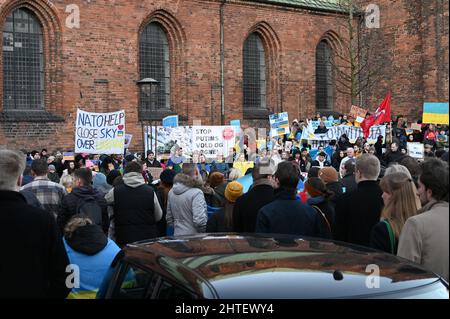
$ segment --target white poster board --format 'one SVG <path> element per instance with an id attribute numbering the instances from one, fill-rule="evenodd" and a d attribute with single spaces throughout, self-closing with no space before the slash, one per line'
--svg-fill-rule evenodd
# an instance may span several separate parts
<path id="1" fill-rule="evenodd" d="M 419 159 L 423 159 L 424 157 L 424 144 L 415 142 L 409 142 L 408 141 L 407 146 L 408 155 L 414 158 Z"/>
<path id="2" fill-rule="evenodd" d="M 193 126 L 192 134 L 193 148 L 194 151 L 198 151 L 205 155 L 205 158 L 216 159 L 219 154 L 225 157 L 229 155 L 231 149 L 235 145 L 236 129 L 234 126 Z"/>
<path id="3" fill-rule="evenodd" d="M 77 111 L 75 137 L 75 153 L 98 154 L 124 154 L 125 134 L 125 112 L 124 110 L 108 113 L 100 113 L 86 112 L 79 109 Z"/>

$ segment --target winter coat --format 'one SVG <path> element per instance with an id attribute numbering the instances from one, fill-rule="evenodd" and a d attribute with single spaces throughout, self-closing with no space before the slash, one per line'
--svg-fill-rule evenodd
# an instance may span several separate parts
<path id="1" fill-rule="evenodd" d="M 53 214 L 27 204 L 24 197 L 18 192 L 10 191 L 0 191 L 0 242 L 3 243 L 0 270 L 1 283 L 0 288 L 0 299 L 21 298 L 41 299 L 46 298 L 56 298 L 61 299 L 66 298 L 70 291 L 66 286 L 66 268 L 70 263 L 63 245 L 62 239 L 55 221 Z"/>
<path id="2" fill-rule="evenodd" d="M 174 185 L 169 194 L 166 219 L 169 226 L 173 226 L 175 236 L 184 235 L 190 235 L 205 232 L 207 221 L 207 207 L 204 195 L 201 189 L 202 182 L 198 179 L 179 172 L 174 179 Z"/>
<path id="3" fill-rule="evenodd" d="M 162 211 L 158 199 L 151 186 L 145 184 L 144 179 L 140 173 L 131 172 L 124 175 L 123 180 L 124 183 L 113 188 L 105 197 L 108 204 L 113 205 L 114 211 L 114 230 L 116 243 L 121 246 L 138 241 L 159 237 L 156 224 L 162 217 Z"/>
<path id="4" fill-rule="evenodd" d="M 321 163 L 319 160 L 314 160 L 313 162 L 312 160 L 311 167 L 321 167 L 321 168 L 326 167 L 330 167 L 331 165 L 326 159 L 323 163 L 322 161 L 322 166 L 320 165 Z"/>
<path id="5" fill-rule="evenodd" d="M 71 264 L 75 264 L 79 267 L 80 275 L 80 287 L 72 289 L 68 299 L 95 299 L 98 290 L 115 256 L 119 253 L 120 249 L 112 240 L 108 239 L 99 226 L 95 225 L 88 225 L 79 228 L 74 232 L 70 238 L 64 238 L 64 244 Z"/>
<path id="6" fill-rule="evenodd" d="M 158 237 L 163 237 L 167 235 L 167 224 L 166 220 L 167 210 L 168 194 L 170 190 L 170 188 L 166 188 L 165 186 L 161 185 L 157 187 L 156 193 L 160 206 L 162 210 L 162 216 L 161 220 L 157 223 L 158 233 Z"/>
<path id="7" fill-rule="evenodd" d="M 322 196 L 307 199 L 307 205 L 311 207 L 315 210 L 318 215 L 321 222 L 321 227 L 324 238 L 332 239 L 332 225 L 334 224 L 335 212 L 333 205 L 327 200 Z"/>
<path id="8" fill-rule="evenodd" d="M 442 202 L 432 201 L 427 204 L 419 211 L 417 215 L 409 218 L 406 222 L 400 235 L 398 250 L 398 256 L 405 258 L 417 263 L 443 277 L 448 283 L 449 279 L 449 202 Z"/>
<path id="9" fill-rule="evenodd" d="M 215 213 L 209 218 L 207 223 L 206 230 L 207 233 L 226 232 L 233 232 L 233 228 L 231 225 L 230 227 L 226 225 L 225 218 L 225 211 L 226 210 L 222 209 L 221 210 Z"/>
<path id="10" fill-rule="evenodd" d="M 44 209 L 43 205 L 42 205 L 34 194 L 30 191 L 26 190 L 19 191 L 21 192 L 19 193 L 22 194 L 25 199 L 27 204 L 33 206 L 37 208 Z"/>
<path id="11" fill-rule="evenodd" d="M 343 188 L 345 188 L 345 192 L 343 190 L 343 193 L 348 193 L 355 191 L 357 189 L 357 185 L 354 174 L 348 174 L 344 176 L 341 181 L 342 187 Z"/>
<path id="12" fill-rule="evenodd" d="M 147 166 L 148 167 L 155 168 L 159 168 L 161 167 L 161 163 L 155 159 L 153 160 L 155 161 L 151 162 L 147 159 L 146 158 L 145 162 Z"/>
<path id="13" fill-rule="evenodd" d="M 384 221 L 379 221 L 372 229 L 370 239 L 370 247 L 392 254 L 397 255 L 398 244 L 399 242 L 397 237 L 396 239 L 394 234 L 394 249 L 392 252 L 392 246 L 389 233 L 388 227 Z"/>
<path id="14" fill-rule="evenodd" d="M 104 198 L 104 194 L 99 192 L 95 189 L 91 187 L 84 187 L 80 187 L 74 188 L 70 194 L 65 195 L 62 201 L 62 208 L 60 213 L 57 217 L 57 223 L 62 234 L 64 232 L 64 228 L 73 216 L 77 214 L 77 207 L 82 200 L 93 198 L 97 203 L 100 207 L 102 211 L 102 228 L 107 234 L 109 226 L 109 219 L 107 209 L 107 204 Z"/>
<path id="15" fill-rule="evenodd" d="M 60 178 L 58 174 L 59 173 L 53 172 L 55 173 L 48 173 L 47 176 L 49 180 L 55 183 L 59 183 L 60 182 Z"/>
<path id="16" fill-rule="evenodd" d="M 330 198 L 330 201 L 334 208 L 338 199 L 341 195 L 343 195 L 342 187 L 342 183 L 339 181 L 335 182 L 331 182 L 326 184 L 327 189 L 335 194 Z"/>
<path id="17" fill-rule="evenodd" d="M 274 200 L 274 189 L 268 181 L 254 186 L 245 194 L 238 198 L 234 206 L 233 215 L 233 231 L 251 233 L 255 232 L 257 216 L 260 209 Z"/>
<path id="18" fill-rule="evenodd" d="M 297 200 L 295 191 L 281 190 L 275 195 L 275 200 L 261 208 L 258 214 L 255 232 L 260 233 L 289 234 L 302 236 L 319 237 L 326 237 L 326 233 L 323 232 L 323 226 L 322 221 L 314 209 L 304 204 Z"/>
<path id="19" fill-rule="evenodd" d="M 335 224 L 333 227 L 333 235 L 334 239 L 359 245 L 370 247 L 370 237 L 372 228 L 380 221 L 380 217 L 383 206 L 382 194 L 383 192 L 376 181 L 363 181 L 358 183 L 356 191 L 344 194 L 337 199 L 335 210 Z"/>

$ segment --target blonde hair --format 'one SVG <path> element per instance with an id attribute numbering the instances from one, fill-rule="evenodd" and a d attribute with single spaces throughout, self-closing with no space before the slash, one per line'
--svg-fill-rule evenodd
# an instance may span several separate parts
<path id="1" fill-rule="evenodd" d="M 394 172 L 394 173 L 384 176 L 380 182 L 380 186 L 384 193 L 388 193 L 391 197 L 388 203 L 384 207 L 381 214 L 382 218 L 387 219 L 389 222 L 393 230 L 395 238 L 399 238 L 402 229 L 407 219 L 415 215 L 421 207 L 420 200 L 417 195 L 417 189 L 412 179 L 402 172 Z"/>
<path id="2" fill-rule="evenodd" d="M 409 179 L 412 179 L 411 174 L 408 169 L 404 166 L 399 164 L 391 164 L 386 170 L 384 176 L 390 175 L 396 173 L 403 173 L 407 175 Z"/>
<path id="3" fill-rule="evenodd" d="M 229 181 L 234 181 L 238 179 L 242 176 L 242 174 L 238 169 L 234 168 L 233 167 L 230 171 L 229 175 L 228 177 Z"/>
<path id="4" fill-rule="evenodd" d="M 60 184 L 64 186 L 67 189 L 72 187 L 73 185 L 73 177 L 70 175 L 65 175 L 61 177 Z"/>
<path id="5" fill-rule="evenodd" d="M 64 229 L 64 234 L 65 238 L 70 238 L 73 234 L 78 228 L 93 224 L 93 223 L 89 218 L 75 217 L 74 216 L 67 224 Z"/>

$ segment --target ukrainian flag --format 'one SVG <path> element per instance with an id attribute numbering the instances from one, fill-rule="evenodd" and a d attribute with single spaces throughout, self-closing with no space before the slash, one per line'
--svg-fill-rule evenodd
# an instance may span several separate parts
<path id="1" fill-rule="evenodd" d="M 449 124 L 449 103 L 424 103 L 423 114 L 423 123 L 426 124 Z"/>

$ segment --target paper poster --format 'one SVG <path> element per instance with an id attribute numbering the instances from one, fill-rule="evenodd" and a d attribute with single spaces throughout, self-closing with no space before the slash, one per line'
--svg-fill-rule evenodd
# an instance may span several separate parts
<path id="1" fill-rule="evenodd" d="M 423 159 L 424 157 L 424 144 L 420 143 L 413 142 L 409 142 L 408 141 L 407 146 L 408 155 L 414 158 L 419 159 Z"/>
<path id="2" fill-rule="evenodd" d="M 231 149 L 234 147 L 236 134 L 235 127 L 231 126 L 194 126 L 192 131 L 193 133 L 192 139 L 193 143 L 193 150 L 196 150 L 202 153 L 208 158 L 212 159 L 216 159 L 218 155 L 222 155 L 226 158 L 230 153 Z"/>
<path id="3" fill-rule="evenodd" d="M 273 114 L 269 116 L 270 127 L 271 131 L 271 137 L 275 137 L 280 136 L 287 134 L 290 134 L 290 130 L 288 114 L 289 113 L 285 112 L 283 113 Z"/>
<path id="4" fill-rule="evenodd" d="M 133 136 L 132 134 L 126 134 L 125 137 L 124 148 L 127 149 L 128 149 L 131 143 Z"/>
<path id="5" fill-rule="evenodd" d="M 79 109 L 77 111 L 75 138 L 75 153 L 98 154 L 123 154 L 125 142 L 125 112 L 124 110 L 108 113 L 98 113 L 86 112 Z"/>
<path id="6" fill-rule="evenodd" d="M 75 159 L 74 152 L 64 152 L 63 155 L 63 160 L 66 161 L 74 161 Z"/>

